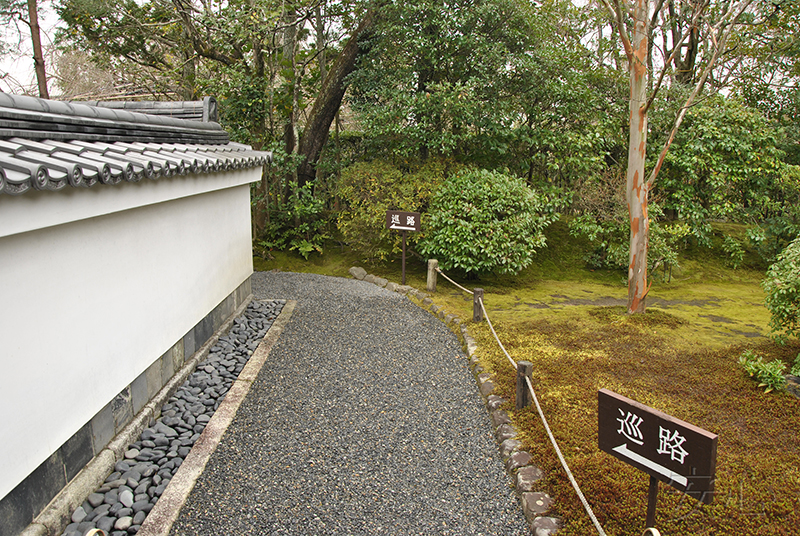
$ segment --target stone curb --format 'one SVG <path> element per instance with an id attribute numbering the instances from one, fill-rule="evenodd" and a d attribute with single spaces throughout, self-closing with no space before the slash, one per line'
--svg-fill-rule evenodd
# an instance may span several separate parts
<path id="1" fill-rule="evenodd" d="M 160 414 L 160 409 L 206 356 L 219 337 L 230 329 L 235 319 L 241 316 L 254 297 L 251 293 L 209 339 L 184 363 L 182 367 L 118 434 L 76 475 L 19 536 L 58 536 L 70 522 L 72 512 L 85 501 L 87 497 L 103 484 L 107 476 L 114 471 L 114 464 L 123 458 L 128 445 L 136 441 L 141 434 Z"/>
<path id="2" fill-rule="evenodd" d="M 408 286 L 401 286 L 370 274 L 360 267 L 351 267 L 348 272 L 356 279 L 372 283 L 387 289 L 416 299 L 418 305 L 441 320 L 456 333 L 469 359 L 469 366 L 475 377 L 482 397 L 487 407 L 501 457 L 505 464 L 507 473 L 512 480 L 524 514 L 529 524 L 531 532 L 534 536 L 554 536 L 561 527 L 561 519 L 547 515 L 553 505 L 553 500 L 546 493 L 534 491 L 537 483 L 541 481 L 544 475 L 543 471 L 535 465 L 529 453 L 521 450 L 522 442 L 516 439 L 518 432 L 513 426 L 507 412 L 498 408 L 507 401 L 493 393 L 495 386 L 492 375 L 483 370 L 476 355 L 477 343 L 469 334 L 467 326 L 459 317 L 446 311 L 443 306 L 435 304 L 428 294 Z"/>

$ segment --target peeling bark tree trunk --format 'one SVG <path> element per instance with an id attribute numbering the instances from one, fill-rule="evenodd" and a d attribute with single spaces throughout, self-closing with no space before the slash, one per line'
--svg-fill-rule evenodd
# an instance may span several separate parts
<path id="1" fill-rule="evenodd" d="M 647 258 L 649 225 L 648 212 L 648 194 L 651 183 L 645 176 L 645 164 L 647 137 L 647 114 L 649 105 L 647 96 L 649 72 L 648 71 L 650 11 L 650 0 L 633 0 L 631 9 L 624 14 L 619 0 L 601 0 L 612 16 L 625 52 L 630 79 L 630 97 L 629 104 L 630 118 L 626 197 L 630 216 L 630 245 L 628 283 L 628 313 L 643 313 L 645 309 L 645 299 L 649 289 L 647 278 Z M 628 15 L 632 19 L 633 27 L 629 39 L 626 21 Z"/>
<path id="2" fill-rule="evenodd" d="M 310 113 L 302 136 L 299 142 L 298 152 L 305 157 L 298 171 L 298 184 L 301 186 L 314 179 L 316 171 L 315 166 L 326 143 L 331 125 L 339 109 L 346 90 L 346 77 L 355 69 L 356 61 L 363 50 L 359 43 L 372 28 L 374 21 L 374 11 L 369 10 L 351 36 L 348 42 L 330 69 Z"/>
<path id="3" fill-rule="evenodd" d="M 628 313 L 643 313 L 645 309 L 645 299 L 649 289 L 647 278 L 647 259 L 649 224 L 647 209 L 649 185 L 645 176 L 645 163 L 647 136 L 647 89 L 648 71 L 647 66 L 649 26 L 649 9 L 648 0 L 637 0 L 633 10 L 634 28 L 630 46 L 626 48 L 630 78 L 630 118 L 627 178 L 627 199 L 630 217 L 630 248 L 628 282 Z"/>

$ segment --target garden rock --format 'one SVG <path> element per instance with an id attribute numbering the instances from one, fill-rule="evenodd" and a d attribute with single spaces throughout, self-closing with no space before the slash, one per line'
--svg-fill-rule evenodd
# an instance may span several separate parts
<path id="1" fill-rule="evenodd" d="M 560 527 L 560 523 L 557 518 L 549 517 L 537 517 L 531 524 L 532 531 L 535 536 L 552 536 L 556 534 Z"/>
<path id="2" fill-rule="evenodd" d="M 497 410 L 492 412 L 491 416 L 494 427 L 496 428 L 504 424 L 512 424 L 507 412 L 503 410 Z"/>
<path id="3" fill-rule="evenodd" d="M 518 469 L 516 476 L 516 488 L 518 492 L 528 492 L 533 491 L 535 484 L 544 477 L 543 471 L 539 468 L 533 465 L 529 465 Z"/>
<path id="4" fill-rule="evenodd" d="M 536 492 L 527 492 L 522 494 L 522 499 L 523 510 L 525 514 L 529 519 L 533 519 L 537 517 L 545 514 L 549 511 L 553 501 L 546 493 Z"/>
<path id="5" fill-rule="evenodd" d="M 531 455 L 527 452 L 523 451 L 518 451 L 511 455 L 506 462 L 506 466 L 509 473 L 512 473 L 516 470 L 531 463 L 532 459 Z"/>
<path id="6" fill-rule="evenodd" d="M 514 439 L 507 439 L 501 443 L 500 448 L 500 454 L 502 459 L 504 460 L 508 458 L 522 446 L 522 442 Z"/>
<path id="7" fill-rule="evenodd" d="M 363 268 L 359 267 L 350 267 L 349 272 L 354 279 L 362 280 L 366 277 L 367 273 Z"/>

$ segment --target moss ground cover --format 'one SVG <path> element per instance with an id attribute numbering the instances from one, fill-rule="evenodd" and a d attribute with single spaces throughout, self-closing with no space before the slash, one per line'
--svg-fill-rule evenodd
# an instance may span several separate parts
<path id="1" fill-rule="evenodd" d="M 667 313 L 653 312 L 640 319 L 625 316 L 623 308 L 585 307 L 583 317 L 500 321 L 494 326 L 512 356 L 534 362 L 534 387 L 563 452 L 608 535 L 642 534 L 647 492 L 647 476 L 597 450 L 597 390 L 604 387 L 719 434 L 717 495 L 712 506 L 701 505 L 661 484 L 657 525 L 663 534 L 800 534 L 800 473 L 797 468 L 800 403 L 788 394 L 765 395 L 743 373 L 737 362 L 742 346 L 688 348 L 680 333 L 688 328 L 686 321 Z M 513 415 L 530 452 L 547 473 L 546 490 L 556 498 L 557 510 L 567 523 L 563 534 L 591 534 L 594 530 L 563 473 L 535 411 L 529 408 Z M 476 330 L 482 359 L 497 376 L 501 396 L 513 400 L 513 372 L 485 329 Z M 781 348 L 765 340 L 749 345 L 765 356 L 790 361 L 800 348 L 796 344 Z"/>
<path id="2" fill-rule="evenodd" d="M 767 337 L 769 317 L 759 283 L 764 271 L 749 269 L 729 270 L 722 259 L 695 253 L 684 258 L 668 283 L 654 275 L 647 315 L 630 317 L 624 313 L 625 283 L 620 273 L 586 270 L 581 260 L 581 244 L 560 239 L 558 228 L 548 239 L 550 247 L 538 253 L 536 263 L 517 277 L 501 276 L 468 281 L 456 278 L 463 286 L 485 288 L 485 305 L 501 339 L 514 359 L 534 362 L 534 387 L 555 435 L 577 479 L 609 536 L 639 535 L 644 530 L 648 476 L 597 450 L 597 389 L 606 388 L 719 434 L 716 494 L 713 505 L 703 505 L 660 483 L 656 525 L 663 535 L 715 534 L 800 535 L 800 401 L 785 393 L 764 394 L 737 363 L 743 349 L 751 349 L 768 360 L 781 359 L 790 367 L 800 349 L 797 341 L 778 347 Z M 555 513 L 565 521 L 564 535 L 586 535 L 595 533 L 559 464 L 535 410 L 526 409 L 511 415 L 534 459 L 548 474 L 541 487 L 555 498 Z M 484 323 L 469 326 L 479 345 L 479 356 L 485 369 L 495 374 L 498 394 L 514 401 L 514 374 Z M 358 259 L 338 254 L 299 266 L 291 256 L 259 268 L 314 272 L 345 276 Z M 434 301 L 464 319 L 472 318 L 472 299 L 441 279 Z M 409 260 L 407 282 L 418 288 L 425 288 L 425 266 L 420 260 Z M 400 282 L 399 261 L 367 268 L 369 272 Z"/>

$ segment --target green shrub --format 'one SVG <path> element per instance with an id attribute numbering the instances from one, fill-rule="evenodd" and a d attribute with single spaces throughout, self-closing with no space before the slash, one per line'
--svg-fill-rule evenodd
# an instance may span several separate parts
<path id="1" fill-rule="evenodd" d="M 771 314 L 770 327 L 775 337 L 780 340 L 784 335 L 793 336 L 800 334 L 800 237 L 791 242 L 777 258 L 776 262 L 769 267 L 766 278 L 761 284 L 766 294 L 765 305 Z"/>
<path id="2" fill-rule="evenodd" d="M 798 355 L 795 359 L 792 367 L 789 373 L 795 376 L 800 376 L 800 354 L 798 354 Z"/>
<path id="3" fill-rule="evenodd" d="M 729 259 L 728 261 L 733 269 L 738 269 L 741 265 L 744 259 L 745 251 L 742 244 L 738 240 L 733 237 L 727 235 L 723 237 L 722 250 L 728 255 Z"/>
<path id="4" fill-rule="evenodd" d="M 328 223 L 324 213 L 324 201 L 315 196 L 312 190 L 312 184 L 308 183 L 300 188 L 296 187 L 296 183 L 290 183 L 290 195 L 283 211 L 273 211 L 271 219 L 266 225 L 261 237 L 256 243 L 263 251 L 288 249 L 299 253 L 307 260 L 312 252 L 322 254 L 324 241 L 329 238 L 326 229 Z"/>
<path id="5" fill-rule="evenodd" d="M 406 173 L 386 161 L 359 162 L 345 168 L 342 172 L 337 193 L 343 204 L 337 220 L 338 228 L 345 242 L 368 260 L 384 260 L 392 254 L 400 251 L 401 236 L 399 232 L 386 229 L 386 210 L 399 210 L 411 212 L 425 212 L 432 193 L 443 180 L 449 170 L 449 162 L 441 160 L 431 159 L 418 169 Z M 409 233 L 407 239 L 411 247 L 420 240 L 425 230 L 424 224 L 421 233 Z M 422 216 L 423 225 L 426 216 Z"/>
<path id="6" fill-rule="evenodd" d="M 494 272 L 515 274 L 530 265 L 535 250 L 545 245 L 544 228 L 557 217 L 545 195 L 534 192 L 520 179 L 494 171 L 471 169 L 462 172 L 446 181 L 432 199 L 426 235 L 420 245 L 421 252 L 429 258 L 437 258 L 444 270 L 456 269 L 468 273 Z"/>
<path id="7" fill-rule="evenodd" d="M 765 393 L 775 390 L 782 390 L 786 384 L 786 380 L 784 375 L 786 364 L 776 359 L 766 364 L 762 357 L 749 350 L 745 350 L 740 356 L 739 361 L 749 376 L 759 382 L 758 387 L 765 387 Z"/>

